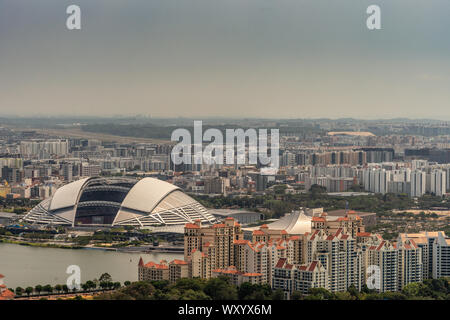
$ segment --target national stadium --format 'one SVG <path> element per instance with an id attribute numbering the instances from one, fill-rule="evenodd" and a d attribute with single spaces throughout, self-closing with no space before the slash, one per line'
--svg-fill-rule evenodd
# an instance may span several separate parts
<path id="1" fill-rule="evenodd" d="M 215 223 L 215 218 L 202 205 L 182 191 L 179 187 L 161 180 L 147 177 L 140 180 L 120 177 L 92 177 L 81 179 L 58 188 L 53 196 L 42 201 L 29 212 L 22 220 L 31 224 L 58 225 L 76 227 L 93 227 L 97 226 L 108 227 L 117 226 L 152 227 L 178 227 L 199 219 L 204 223 Z"/>

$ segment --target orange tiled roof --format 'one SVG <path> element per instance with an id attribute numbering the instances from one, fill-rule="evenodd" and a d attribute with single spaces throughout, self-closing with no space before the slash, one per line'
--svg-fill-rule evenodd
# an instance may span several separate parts
<path id="1" fill-rule="evenodd" d="M 238 274 L 239 272 L 234 266 L 230 266 L 226 269 L 216 269 L 211 271 L 217 273 L 230 274 Z"/>
<path id="2" fill-rule="evenodd" d="M 317 265 L 317 261 L 312 261 L 308 269 L 308 271 L 314 271 L 314 270 Z"/>
<path id="3" fill-rule="evenodd" d="M 260 273 L 244 273 L 243 276 L 251 277 L 262 276 L 262 274 Z"/>
<path id="4" fill-rule="evenodd" d="M 382 246 L 383 247 L 385 243 L 385 241 L 382 241 L 379 246 L 378 246 L 376 250 L 378 251 L 381 250 Z"/>
<path id="5" fill-rule="evenodd" d="M 278 268 L 282 268 L 285 263 L 287 259 L 285 258 L 280 258 L 277 263 L 275 267 Z"/>
<path id="6" fill-rule="evenodd" d="M 15 294 L 11 291 L 8 289 L 7 289 L 1 293 L 0 294 L 0 300 L 10 300 L 14 298 L 15 296 Z"/>
<path id="7" fill-rule="evenodd" d="M 162 270 L 170 268 L 167 265 L 154 263 L 155 262 L 150 262 L 144 265 L 146 266 L 144 267 L 149 268 L 162 269 Z"/>
<path id="8" fill-rule="evenodd" d="M 196 224 L 186 223 L 185 226 L 185 228 L 190 229 L 198 229 L 201 228 L 197 225 Z"/>
<path id="9" fill-rule="evenodd" d="M 175 259 L 169 263 L 172 263 L 170 264 L 183 265 L 187 265 L 188 263 L 186 261 L 177 259 Z"/>
<path id="10" fill-rule="evenodd" d="M 214 223 L 213 228 L 222 228 L 227 226 L 224 224 L 222 224 L 218 223 L 220 224 L 215 224 Z"/>
<path id="11" fill-rule="evenodd" d="M 355 235 L 358 237 L 370 237 L 371 235 L 371 233 L 369 232 L 359 232 Z"/>
<path id="12" fill-rule="evenodd" d="M 312 217 L 312 221 L 315 222 L 326 222 L 325 218 L 321 217 Z"/>
<path id="13" fill-rule="evenodd" d="M 319 233 L 319 230 L 318 230 L 314 231 L 314 232 L 311 236 L 310 240 L 314 240 L 316 235 Z"/>
<path id="14" fill-rule="evenodd" d="M 241 245 L 246 244 L 250 242 L 249 240 L 234 240 L 234 244 Z"/>

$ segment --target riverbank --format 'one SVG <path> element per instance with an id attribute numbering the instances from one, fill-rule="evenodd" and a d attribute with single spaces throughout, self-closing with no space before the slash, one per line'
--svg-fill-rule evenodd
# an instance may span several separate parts
<path id="1" fill-rule="evenodd" d="M 0 238 L 0 243 L 4 243 L 15 244 L 25 246 L 47 248 L 70 249 L 89 249 L 110 251 L 125 252 L 133 252 L 148 253 L 152 252 L 167 253 L 183 253 L 185 247 L 181 246 L 157 246 L 147 245 L 138 247 L 134 246 L 129 247 L 123 246 L 114 247 L 112 246 L 100 246 L 90 245 L 82 246 L 71 244 L 59 244 L 52 242 L 38 242 L 26 241 L 8 238 L 4 237 L 5 238 Z"/>
<path id="2" fill-rule="evenodd" d="M 67 245 L 63 245 L 52 243 L 33 242 L 17 240 L 13 240 L 4 238 L 0 239 L 0 243 L 4 243 L 15 244 L 25 246 L 35 247 L 48 248 L 69 249 L 81 249 L 85 248 L 83 246 Z"/>

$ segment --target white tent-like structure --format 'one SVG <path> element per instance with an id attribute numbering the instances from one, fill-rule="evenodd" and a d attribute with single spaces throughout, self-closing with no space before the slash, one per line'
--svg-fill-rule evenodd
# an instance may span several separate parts
<path id="1" fill-rule="evenodd" d="M 301 211 L 294 211 L 294 212 L 287 214 L 280 219 L 274 222 L 267 225 L 269 229 L 276 230 L 285 230 L 288 234 L 293 235 L 298 235 L 303 234 L 307 232 L 311 232 L 311 217 L 307 216 Z M 257 226 L 255 227 L 243 228 L 244 231 L 254 231 L 259 229 L 261 227 Z"/>

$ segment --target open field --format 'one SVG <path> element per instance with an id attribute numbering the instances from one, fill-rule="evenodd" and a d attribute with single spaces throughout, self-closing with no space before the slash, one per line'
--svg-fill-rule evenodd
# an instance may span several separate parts
<path id="1" fill-rule="evenodd" d="M 174 143 L 172 141 L 151 138 L 147 138 L 127 137 L 108 134 L 93 133 L 80 130 L 79 128 L 75 128 L 71 127 L 66 129 L 52 129 L 48 128 L 44 129 L 39 128 L 27 128 L 27 130 L 37 131 L 35 133 L 50 135 L 62 138 L 75 138 L 94 139 L 111 142 L 112 141 L 122 143 L 167 143 Z"/>
<path id="2" fill-rule="evenodd" d="M 391 212 L 396 213 L 401 213 L 406 212 L 414 214 L 419 214 L 422 212 L 424 212 L 426 214 L 433 214 L 433 213 L 440 216 L 450 216 L 450 210 L 434 210 L 416 209 L 409 209 L 405 210 L 394 210 Z"/>

